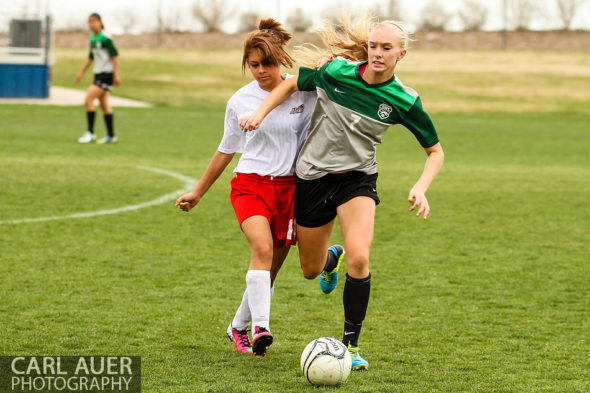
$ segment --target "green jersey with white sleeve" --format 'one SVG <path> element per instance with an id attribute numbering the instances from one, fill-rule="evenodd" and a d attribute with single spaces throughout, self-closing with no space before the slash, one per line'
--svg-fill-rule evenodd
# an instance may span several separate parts
<path id="1" fill-rule="evenodd" d="M 93 70 L 95 74 L 102 73 L 112 73 L 114 69 L 112 58 L 118 55 L 118 52 L 112 39 L 108 34 L 103 31 L 97 34 L 91 33 L 90 40 L 90 47 L 89 58 L 95 62 Z"/>
<path id="2" fill-rule="evenodd" d="M 301 150 L 296 163 L 296 173 L 298 177 L 307 180 L 317 179 L 330 172 L 359 171 L 369 174 L 377 173 L 376 150 L 389 126 L 396 124 L 402 124 L 413 133 L 423 148 L 434 146 L 439 141 L 436 130 L 429 116 L 422 107 L 421 101 L 416 91 L 404 85 L 396 76 L 385 82 L 371 85 L 362 79 L 359 68 L 364 63 L 358 63 L 339 57 L 319 69 L 300 67 L 297 85 L 300 91 L 317 91 L 318 98 L 312 117 L 308 137 Z"/>

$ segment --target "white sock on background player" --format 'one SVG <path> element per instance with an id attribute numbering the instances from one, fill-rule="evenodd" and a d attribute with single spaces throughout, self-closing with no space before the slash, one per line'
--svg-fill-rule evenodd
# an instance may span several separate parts
<path id="1" fill-rule="evenodd" d="M 270 304 L 271 298 L 270 275 L 270 271 L 260 270 L 249 270 L 246 276 L 247 288 L 248 295 L 247 295 L 249 307 L 252 319 L 252 325 L 253 331 L 255 326 L 263 327 L 269 330 Z"/>

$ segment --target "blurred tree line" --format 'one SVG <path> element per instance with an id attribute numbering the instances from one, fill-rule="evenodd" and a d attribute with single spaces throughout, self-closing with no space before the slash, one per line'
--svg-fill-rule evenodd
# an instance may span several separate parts
<path id="1" fill-rule="evenodd" d="M 418 20 L 408 21 L 406 17 L 406 8 L 411 6 L 412 0 L 385 0 L 377 2 L 368 12 L 382 19 L 390 19 L 413 23 L 418 31 L 444 31 L 448 29 L 450 23 L 454 18 L 458 19 L 463 31 L 475 31 L 484 29 L 489 21 L 490 13 L 489 1 L 481 0 L 461 0 L 458 8 L 452 11 L 448 10 L 443 0 L 428 0 L 419 13 Z M 560 19 L 562 30 L 572 30 L 572 23 L 583 8 L 585 3 L 590 3 L 590 0 L 501 0 L 502 9 L 503 29 L 508 30 L 529 30 L 532 26 L 533 21 L 543 22 L 556 17 Z M 200 0 L 195 0 L 192 11 L 194 16 L 204 27 L 204 31 L 221 31 L 223 23 L 234 12 L 229 0 L 210 1 Z M 314 24 L 308 10 L 296 8 L 285 18 L 285 24 L 290 30 L 302 32 L 311 30 Z M 337 25 L 340 22 L 343 12 L 347 12 L 345 5 L 340 0 L 319 10 L 321 19 Z M 259 20 L 264 16 L 265 12 L 249 10 L 240 14 L 239 31 L 245 32 L 255 29 Z"/>
<path id="2" fill-rule="evenodd" d="M 428 0 L 417 13 L 411 13 L 418 16 L 409 17 L 413 0 L 380 0 L 366 12 L 382 19 L 391 19 L 404 22 L 414 27 L 415 31 L 443 31 L 450 30 L 475 31 L 489 29 L 493 9 L 497 13 L 500 5 L 502 26 L 499 30 L 517 31 L 545 25 L 554 26 L 550 29 L 572 30 L 576 20 L 583 18 L 590 21 L 590 15 L 581 15 L 584 10 L 590 10 L 590 0 L 496 0 L 496 4 L 493 8 L 489 0 L 460 0 L 458 6 L 450 10 L 448 3 L 443 0 Z M 157 3 L 155 18 L 143 30 L 162 32 L 221 32 L 236 28 L 240 32 L 250 31 L 256 28 L 259 20 L 269 15 L 269 9 L 262 9 L 262 5 L 245 10 L 239 8 L 240 0 L 194 0 L 189 8 L 178 2 L 166 2 L 164 8 L 164 0 L 151 0 Z M 283 22 L 290 31 L 300 32 L 311 31 L 314 26 L 312 11 L 318 14 L 321 20 L 334 24 L 340 23 L 343 13 L 355 15 L 355 12 L 350 12 L 350 0 L 336 0 L 331 2 L 318 2 L 318 6 L 312 10 L 297 7 L 290 9 Z M 128 7 L 117 11 L 115 18 L 124 33 L 147 32 L 138 30 L 139 17 L 135 9 Z M 62 30 L 76 30 L 84 27 L 77 19 L 77 29 L 69 21 L 67 26 L 62 26 Z M 285 0 L 275 0 L 265 3 L 279 5 Z"/>

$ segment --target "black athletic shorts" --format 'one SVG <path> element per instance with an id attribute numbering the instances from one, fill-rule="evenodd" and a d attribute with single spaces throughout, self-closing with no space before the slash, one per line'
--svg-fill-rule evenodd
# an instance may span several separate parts
<path id="1" fill-rule="evenodd" d="M 368 175 L 362 172 L 354 171 L 336 174 L 329 174 L 314 180 L 305 180 L 298 178 L 296 180 L 296 190 L 295 215 L 297 224 L 306 227 L 318 227 L 326 224 L 333 220 L 337 214 L 337 207 L 358 196 L 366 196 L 372 198 L 376 204 L 380 204 L 376 184 L 378 173 Z"/>
<path id="2" fill-rule="evenodd" d="M 98 86 L 103 89 L 109 91 L 111 91 L 113 86 L 113 73 L 96 73 L 98 74 L 94 74 L 94 79 L 93 84 Z"/>

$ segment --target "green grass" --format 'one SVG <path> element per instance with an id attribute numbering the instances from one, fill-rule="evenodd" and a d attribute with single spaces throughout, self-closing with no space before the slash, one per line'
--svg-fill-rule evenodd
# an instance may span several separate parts
<path id="1" fill-rule="evenodd" d="M 371 258 L 373 278 L 372 297 L 361 340 L 363 354 L 372 364 L 369 373 L 353 373 L 344 386 L 319 391 L 360 392 L 586 392 L 590 390 L 590 303 L 589 202 L 590 188 L 588 105 L 570 100 L 565 110 L 556 104 L 546 111 L 543 101 L 528 100 L 523 111 L 494 112 L 493 90 L 487 81 L 489 53 L 482 53 L 482 63 L 470 64 L 469 79 L 453 88 L 460 92 L 481 78 L 480 100 L 492 109 L 459 105 L 469 97 L 456 95 L 457 111 L 445 110 L 445 73 L 436 74 L 437 62 L 407 73 L 403 80 L 434 102 L 433 116 L 446 152 L 445 166 L 428 194 L 433 213 L 425 223 L 409 213 L 405 197 L 424 166 L 424 154 L 411 134 L 400 127 L 391 128 L 379 150 L 379 192 L 382 202 L 378 208 Z M 316 392 L 299 372 L 299 354 L 308 342 L 321 335 L 340 337 L 342 326 L 341 286 L 330 296 L 320 295 L 318 282 L 304 280 L 293 248 L 277 281 L 270 324 L 277 339 L 264 359 L 236 355 L 224 334 L 244 289 L 249 250 L 229 203 L 229 169 L 191 214 L 182 213 L 170 203 L 115 215 L 24 224 L 0 224 L 0 353 L 4 355 L 72 355 L 121 354 L 142 356 L 144 392 Z M 225 54 L 232 64 L 212 65 L 211 51 L 188 51 L 183 65 L 161 52 L 138 51 L 124 61 L 122 95 L 154 102 L 153 110 L 116 108 L 116 124 L 121 142 L 116 146 L 81 146 L 74 142 L 84 128 L 83 108 L 0 105 L 0 221 L 108 209 L 148 201 L 184 186 L 180 180 L 136 169 L 137 165 L 152 166 L 199 178 L 220 141 L 226 96 L 242 82 L 236 50 Z M 209 84 L 200 92 L 197 83 L 141 82 L 151 74 L 204 75 L 224 85 L 214 95 Z M 64 51 L 52 73 L 57 84 L 66 85 L 80 65 L 73 51 Z M 440 76 L 437 87 L 420 86 L 420 75 Z M 418 52 L 415 58 L 448 57 L 459 54 Z M 585 55 L 564 53 L 576 64 Z M 526 64 L 535 63 L 535 56 L 520 55 Z M 517 87 L 531 88 L 525 77 Z M 333 241 L 342 241 L 336 229 Z M 567 86 L 564 97 L 575 91 Z M 104 129 L 98 116 L 99 135 Z"/>

